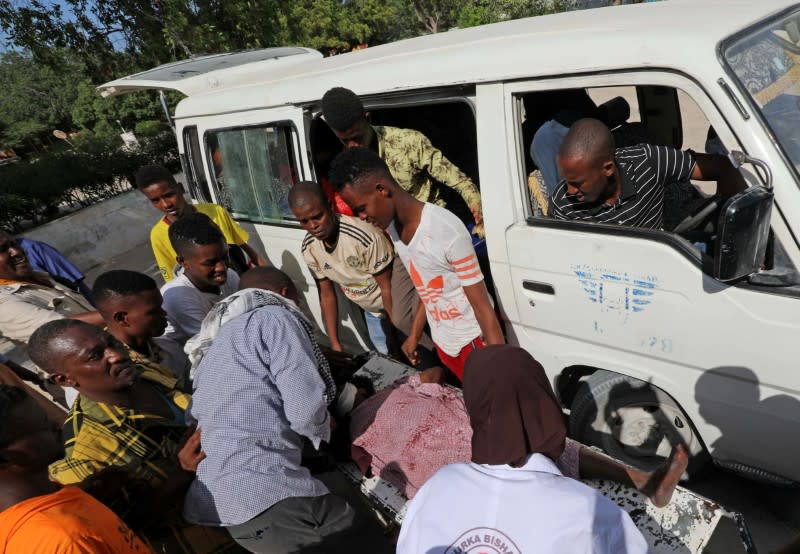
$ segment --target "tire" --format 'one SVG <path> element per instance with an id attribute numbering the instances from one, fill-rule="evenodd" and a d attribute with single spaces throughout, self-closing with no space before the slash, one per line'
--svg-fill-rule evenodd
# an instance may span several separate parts
<path id="1" fill-rule="evenodd" d="M 710 458 L 692 423 L 678 404 L 665 392 L 642 381 L 624 375 L 602 370 L 598 370 L 581 383 L 572 402 L 569 424 L 570 437 L 584 444 L 599 447 L 610 456 L 638 469 L 652 471 L 668 457 L 674 445 L 683 441 L 690 453 L 689 476 L 697 475 Z"/>

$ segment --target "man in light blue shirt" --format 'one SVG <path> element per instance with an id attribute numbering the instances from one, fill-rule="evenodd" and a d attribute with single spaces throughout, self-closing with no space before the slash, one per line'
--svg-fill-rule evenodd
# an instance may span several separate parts
<path id="1" fill-rule="evenodd" d="M 300 464 L 304 437 L 317 448 L 330 438 L 331 423 L 326 400 L 326 385 L 320 374 L 319 360 L 308 332 L 296 310 L 297 293 L 292 284 L 283 296 L 239 315 L 222 326 L 197 367 L 190 415 L 197 421 L 202 433 L 202 448 L 207 456 L 198 466 L 196 477 L 186 496 L 184 515 L 189 521 L 204 525 L 225 527 L 238 543 L 252 552 L 288 553 L 297 551 L 332 552 L 350 550 L 358 533 L 356 513 L 345 500 L 329 493 L 328 488 Z"/>

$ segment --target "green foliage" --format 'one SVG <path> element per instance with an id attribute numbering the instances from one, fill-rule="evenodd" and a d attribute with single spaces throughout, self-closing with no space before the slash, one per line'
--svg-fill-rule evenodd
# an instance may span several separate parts
<path id="1" fill-rule="evenodd" d="M 77 94 L 73 83 L 81 76 L 82 66 L 71 57 L 58 52 L 62 64 L 57 68 L 37 63 L 31 56 L 12 51 L 0 53 L 0 80 L 3 84 L 3 93 L 0 97 L 0 119 L 3 123 L 0 138 L 0 145 L 19 146 L 41 144 L 54 129 L 65 127 L 69 128 L 71 117 L 71 105 Z"/>
<path id="2" fill-rule="evenodd" d="M 181 172 L 181 166 L 177 148 L 177 143 L 175 135 L 171 129 L 167 128 L 156 135 L 146 138 L 139 137 L 140 147 L 139 152 L 144 158 L 148 164 L 159 164 L 165 166 L 174 173 Z M 133 182 L 133 172 L 131 176 L 130 182 Z"/>
<path id="3" fill-rule="evenodd" d="M 5 83 L 4 92 L 0 97 L 0 146 L 21 147 L 36 150 L 41 146 L 48 147 L 52 142 L 52 130 L 59 129 L 69 132 L 78 128 L 91 131 L 98 135 L 110 137 L 121 131 L 118 121 L 126 128 L 133 128 L 139 121 L 158 120 L 164 117 L 157 95 L 151 92 L 143 92 L 107 99 L 100 97 L 90 79 L 85 76 L 83 65 L 75 61 L 75 55 L 62 51 L 51 53 L 60 65 L 53 67 L 36 61 L 32 55 L 11 51 L 0 54 L 0 82 Z"/>
<path id="4" fill-rule="evenodd" d="M 103 98 L 97 93 L 93 84 L 87 79 L 83 79 L 78 85 L 78 91 L 71 111 L 72 121 L 77 126 L 103 136 L 118 135 L 121 131 L 120 125 L 126 129 L 134 128 L 139 122 L 163 119 L 164 115 L 157 96 L 154 92 L 137 92 L 121 96 L 109 98 Z"/>
<path id="5" fill-rule="evenodd" d="M 177 173 L 180 165 L 177 154 L 177 145 L 172 132 L 162 132 L 152 137 L 140 139 L 140 148 L 132 150 L 123 149 L 120 137 L 84 136 L 74 140 L 75 147 L 33 160 L 0 166 L 0 227 L 17 228 L 22 221 L 40 222 L 57 214 L 62 206 L 83 207 L 119 194 L 129 189 L 136 171 L 144 164 L 161 163 Z"/>
<path id="6" fill-rule="evenodd" d="M 453 15 L 456 27 L 463 28 L 509 20 L 557 13 L 569 10 L 571 6 L 570 0 L 478 0 L 467 2 L 460 2 Z"/>
<path id="7" fill-rule="evenodd" d="M 93 134 L 97 137 L 108 140 L 112 140 L 120 134 L 120 130 L 117 124 L 104 119 L 97 122 L 94 127 Z"/>
<path id="8" fill-rule="evenodd" d="M 93 129 L 98 122 L 98 118 L 95 107 L 95 102 L 98 96 L 94 87 L 89 79 L 83 78 L 77 85 L 77 92 L 75 101 L 74 101 L 71 113 L 73 124 L 78 127 L 85 129 Z"/>
<path id="9" fill-rule="evenodd" d="M 400 2 L 396 0 L 353 0 L 346 2 L 339 0 L 306 0 L 293 3 L 287 14 L 287 23 L 290 43 L 323 50 L 334 48 L 345 51 L 362 43 L 378 43 L 402 37 L 395 34 L 395 26 L 399 13 Z"/>
<path id="10" fill-rule="evenodd" d="M 170 128 L 167 124 L 162 121 L 156 120 L 145 120 L 136 123 L 134 130 L 137 137 L 154 137 L 164 132 L 168 132 Z"/>
<path id="11" fill-rule="evenodd" d="M 5 127 L 2 133 L 2 142 L 8 146 L 17 147 L 24 146 L 27 144 L 41 144 L 41 138 L 49 133 L 49 126 L 44 123 L 29 119 L 12 122 Z"/>
<path id="12" fill-rule="evenodd" d="M 417 23 L 417 33 L 434 33 L 456 28 L 463 28 L 515 19 L 556 13 L 569 10 L 573 3 L 569 0 L 408 0 L 405 13 Z"/>

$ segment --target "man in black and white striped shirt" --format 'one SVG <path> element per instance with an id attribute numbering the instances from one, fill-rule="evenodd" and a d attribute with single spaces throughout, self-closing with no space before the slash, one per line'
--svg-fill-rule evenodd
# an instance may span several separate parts
<path id="1" fill-rule="evenodd" d="M 731 197 L 743 184 L 741 177 L 725 157 L 711 154 L 697 154 L 690 150 L 683 151 L 668 147 L 646 144 L 616 149 L 610 130 L 599 120 L 586 118 L 574 123 L 560 147 L 557 162 L 562 179 L 551 197 L 549 214 L 556 219 L 575 220 L 658 229 L 663 227 L 664 187 L 690 180 L 718 180 L 718 194 Z"/>

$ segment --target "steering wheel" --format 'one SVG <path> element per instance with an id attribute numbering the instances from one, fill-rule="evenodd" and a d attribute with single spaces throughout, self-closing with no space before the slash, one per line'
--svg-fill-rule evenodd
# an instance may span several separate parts
<path id="1" fill-rule="evenodd" d="M 693 207 L 691 214 L 686 217 L 673 228 L 672 232 L 678 234 L 685 233 L 696 229 L 711 217 L 721 205 L 721 198 L 715 195 L 707 198 L 703 198 L 696 207 Z"/>

